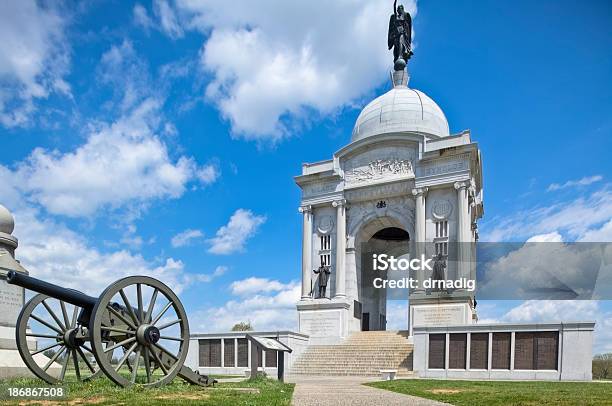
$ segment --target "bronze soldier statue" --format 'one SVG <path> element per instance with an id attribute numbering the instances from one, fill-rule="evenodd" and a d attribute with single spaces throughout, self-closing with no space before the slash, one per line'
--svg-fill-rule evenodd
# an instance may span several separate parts
<path id="1" fill-rule="evenodd" d="M 313 270 L 314 273 L 319 275 L 318 279 L 319 285 L 318 294 L 318 298 L 326 297 L 326 289 L 329 278 L 331 272 L 329 266 L 322 265 L 317 269 Z"/>
<path id="2" fill-rule="evenodd" d="M 390 51 L 393 47 L 394 63 L 394 68 L 396 71 L 400 71 L 404 69 L 408 60 L 410 59 L 413 54 L 411 46 L 411 37 L 412 23 L 410 14 L 404 10 L 404 6 L 400 4 L 396 9 L 397 0 L 394 0 L 393 13 L 390 18 L 388 33 L 388 47 Z"/>
<path id="3" fill-rule="evenodd" d="M 434 260 L 432 280 L 446 280 L 445 271 L 447 265 L 443 255 L 440 252 L 435 258 Z M 443 291 L 442 290 L 444 289 L 439 288 L 435 290 L 437 290 Z"/>

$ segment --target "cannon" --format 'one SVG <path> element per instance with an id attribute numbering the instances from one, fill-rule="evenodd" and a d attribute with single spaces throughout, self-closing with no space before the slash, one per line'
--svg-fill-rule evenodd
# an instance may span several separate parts
<path id="1" fill-rule="evenodd" d="M 38 293 L 26 303 L 17 320 L 16 336 L 17 346 L 23 361 L 36 376 L 51 384 L 72 380 L 86 381 L 104 374 L 116 384 L 124 387 L 136 384 L 155 387 L 170 383 L 177 375 L 193 385 L 208 386 L 217 382 L 184 366 L 189 344 L 189 329 L 187 315 L 178 297 L 169 287 L 154 278 L 143 276 L 131 276 L 116 281 L 106 288 L 98 298 L 89 296 L 79 291 L 58 286 L 11 270 L 7 275 L 7 282 Z"/>

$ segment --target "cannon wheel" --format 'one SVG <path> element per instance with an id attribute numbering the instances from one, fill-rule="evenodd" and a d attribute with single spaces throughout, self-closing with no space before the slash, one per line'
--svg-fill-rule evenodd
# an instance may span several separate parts
<path id="1" fill-rule="evenodd" d="M 86 353 L 93 354 L 93 351 L 85 341 L 72 339 L 71 333 L 75 332 L 79 327 L 76 319 L 82 308 L 75 305 L 71 316 L 65 302 L 42 294 L 36 294 L 23 308 L 18 318 L 16 332 L 17 346 L 22 359 L 28 367 L 36 376 L 50 384 L 56 384 L 68 380 L 65 373 L 69 367 L 73 367 L 76 379 L 83 381 L 100 376 L 101 370 L 87 358 Z M 46 345 L 41 348 L 32 349 L 28 345 L 28 339 L 51 340 L 51 345 Z M 29 328 L 34 320 L 45 327 L 45 331 L 33 331 Z M 49 368 L 55 363 L 62 366 L 58 373 L 50 374 Z M 55 301 L 59 302 L 62 316 L 58 316 L 52 307 Z M 43 353 L 49 350 L 56 351 L 50 358 L 46 358 Z"/>
<path id="2" fill-rule="evenodd" d="M 132 276 L 117 281 L 109 286 L 101 295 L 93 311 L 90 321 L 90 329 L 93 352 L 102 371 L 115 383 L 124 387 L 136 384 L 147 386 L 159 386 L 169 383 L 177 374 L 183 365 L 186 357 L 189 343 L 189 330 L 186 312 L 178 298 L 171 289 L 161 282 L 153 278 L 142 276 Z M 152 373 L 157 368 L 162 372 Z M 172 336 L 170 330 L 179 336 Z"/>

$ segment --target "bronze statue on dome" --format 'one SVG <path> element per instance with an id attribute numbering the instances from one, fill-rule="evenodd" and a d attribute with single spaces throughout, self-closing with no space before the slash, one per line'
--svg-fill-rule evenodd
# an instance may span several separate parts
<path id="1" fill-rule="evenodd" d="M 403 5 L 396 6 L 398 0 L 394 0 L 393 13 L 390 18 L 388 33 L 388 47 L 390 51 L 393 47 L 394 63 L 394 67 L 395 71 L 402 71 L 406 66 L 407 62 L 413 54 L 411 46 L 411 40 L 412 22 L 410 14 L 405 10 Z"/>

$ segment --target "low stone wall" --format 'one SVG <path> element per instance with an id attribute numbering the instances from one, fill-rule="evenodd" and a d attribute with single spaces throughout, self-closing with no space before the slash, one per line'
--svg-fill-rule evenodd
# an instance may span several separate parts
<path id="1" fill-rule="evenodd" d="M 420 377 L 429 378 L 515 380 L 567 380 L 588 381 L 592 380 L 592 338 L 595 322 L 570 322 L 568 323 L 508 324 L 480 324 L 434 327 L 414 326 L 414 358 L 413 369 Z"/>
<path id="2" fill-rule="evenodd" d="M 203 374 L 228 375 L 243 375 L 250 370 L 251 354 L 251 342 L 245 339 L 246 334 L 278 339 L 282 343 L 292 349 L 292 353 L 285 353 L 284 360 L 284 369 L 287 374 L 294 360 L 298 357 L 308 344 L 308 335 L 288 331 L 266 332 L 247 331 L 243 332 L 211 333 L 190 335 L 190 343 L 185 365 Z M 277 375 L 277 365 L 267 365 L 267 354 L 263 350 L 262 357 L 262 364 L 258 369 L 263 372 L 274 379 Z M 213 343 L 216 354 L 210 354 L 210 350 L 207 350 L 210 356 L 208 360 L 202 360 L 200 344 L 205 341 Z M 226 351 L 233 351 L 233 356 L 226 357 Z M 245 346 L 239 348 L 239 343 Z"/>

